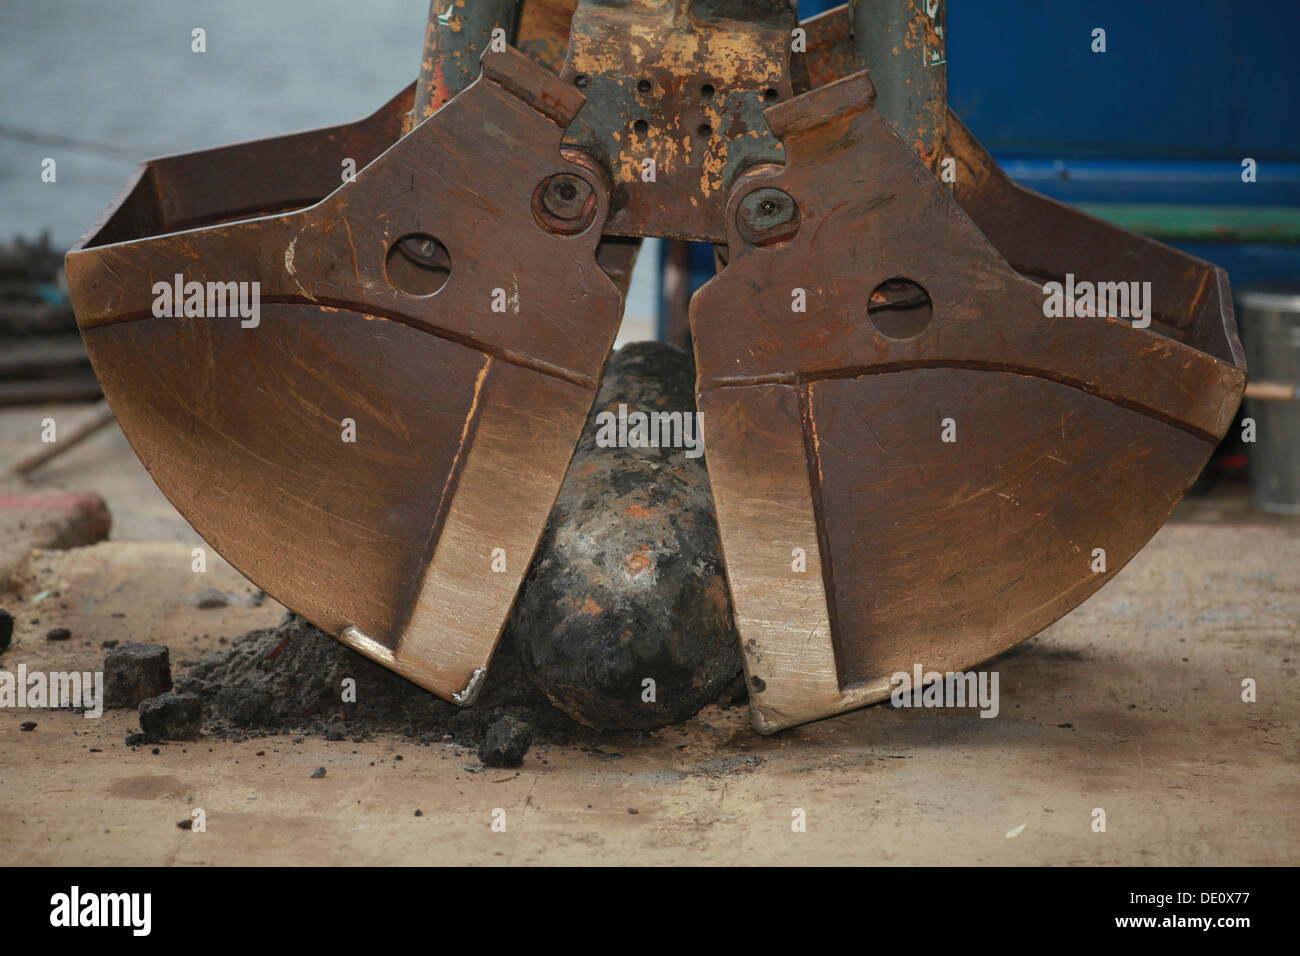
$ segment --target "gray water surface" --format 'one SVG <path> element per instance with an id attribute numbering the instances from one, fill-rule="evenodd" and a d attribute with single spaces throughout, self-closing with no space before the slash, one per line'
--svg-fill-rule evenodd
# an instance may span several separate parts
<path id="1" fill-rule="evenodd" d="M 418 71 L 428 4 L 423 0 L 0 0 L 0 237 L 49 231 L 59 248 L 73 244 L 116 195 L 140 159 L 352 121 L 370 113 L 415 77 Z M 56 159 L 57 182 L 41 182 L 41 163 L 46 156 Z M 207 53 L 191 52 L 193 28 L 206 30 Z M 58 143 L 63 136 L 112 148 L 100 150 Z"/>

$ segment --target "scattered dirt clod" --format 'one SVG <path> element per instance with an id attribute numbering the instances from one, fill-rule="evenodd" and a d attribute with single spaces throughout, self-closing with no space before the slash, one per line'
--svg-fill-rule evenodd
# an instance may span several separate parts
<path id="1" fill-rule="evenodd" d="M 230 599 L 226 593 L 214 587 L 206 587 L 193 598 L 191 603 L 198 609 L 212 609 L 225 607 L 229 605 Z"/>
<path id="2" fill-rule="evenodd" d="M 514 717 L 504 715 L 489 728 L 478 751 L 479 758 L 486 767 L 515 767 L 521 765 L 532 742 L 532 731 L 528 724 Z"/>

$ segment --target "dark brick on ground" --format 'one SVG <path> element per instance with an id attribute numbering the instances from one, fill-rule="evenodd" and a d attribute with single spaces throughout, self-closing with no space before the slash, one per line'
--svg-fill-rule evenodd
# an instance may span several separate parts
<path id="1" fill-rule="evenodd" d="M 109 650 L 104 659 L 105 706 L 109 708 L 135 708 L 143 701 L 161 695 L 172 689 L 169 649 L 162 645 L 132 642 L 117 646 Z"/>
<path id="2" fill-rule="evenodd" d="M 8 612 L 0 609 L 0 653 L 4 652 L 10 645 L 14 628 L 14 617 Z"/>
<path id="3" fill-rule="evenodd" d="M 142 731 L 157 740 L 187 740 L 196 738 L 200 733 L 202 710 L 200 698 L 194 694 L 180 694 L 166 693 L 141 702 L 139 709 L 139 717 Z"/>

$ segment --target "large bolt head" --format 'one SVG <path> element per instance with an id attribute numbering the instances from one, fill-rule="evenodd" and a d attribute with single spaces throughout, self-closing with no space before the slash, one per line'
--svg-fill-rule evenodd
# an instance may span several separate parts
<path id="1" fill-rule="evenodd" d="M 769 186 L 752 191 L 741 200 L 737 214 L 737 226 L 742 238 L 751 245 L 762 246 L 790 240 L 798 230 L 800 222 L 799 208 L 792 196 L 781 190 Z"/>
<path id="2" fill-rule="evenodd" d="M 540 184 L 534 194 L 533 205 L 535 217 L 541 227 L 556 234 L 573 235 L 586 229 L 593 219 L 596 211 L 596 197 L 592 186 L 580 176 L 564 173 L 549 177 Z"/>

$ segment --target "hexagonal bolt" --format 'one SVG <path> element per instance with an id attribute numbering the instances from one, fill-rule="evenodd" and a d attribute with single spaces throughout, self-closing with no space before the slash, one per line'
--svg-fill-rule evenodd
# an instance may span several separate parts
<path id="1" fill-rule="evenodd" d="M 757 246 L 767 245 L 791 239 L 798 230 L 800 223 L 800 214 L 797 202 L 787 193 L 777 188 L 765 187 L 753 191 L 742 199 L 737 214 L 737 226 L 742 238 L 749 244 Z"/>
<path id="2" fill-rule="evenodd" d="M 583 231 L 593 219 L 596 211 L 596 197 L 592 186 L 585 180 L 577 175 L 562 173 L 547 178 L 540 184 L 534 194 L 533 208 L 536 219 L 543 228 L 555 233 L 570 235 Z"/>

